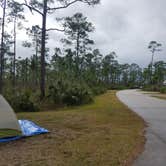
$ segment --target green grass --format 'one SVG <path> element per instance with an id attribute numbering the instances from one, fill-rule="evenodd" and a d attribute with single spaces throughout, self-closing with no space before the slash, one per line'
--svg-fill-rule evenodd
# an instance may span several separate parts
<path id="1" fill-rule="evenodd" d="M 138 155 L 144 144 L 144 139 L 143 132 L 145 125 L 143 120 L 134 113 L 132 112 L 116 98 L 115 91 L 109 92 L 103 95 L 96 97 L 94 103 L 88 105 L 72 108 L 67 108 L 57 111 L 50 111 L 31 113 L 19 113 L 18 115 L 19 119 L 29 119 L 50 130 L 50 134 L 47 134 L 29 138 L 0 146 L 0 157 L 1 155 L 0 163 L 3 165 L 7 164 L 31 166 L 103 166 L 110 166 L 127 165 Z"/>
<path id="2" fill-rule="evenodd" d="M 4 129 L 0 129 L 0 138 L 9 137 L 21 135 L 21 132 L 17 131 L 18 130 Z"/>

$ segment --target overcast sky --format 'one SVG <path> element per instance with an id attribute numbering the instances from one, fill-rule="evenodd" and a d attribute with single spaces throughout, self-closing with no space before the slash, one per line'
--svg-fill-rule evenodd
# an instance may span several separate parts
<path id="1" fill-rule="evenodd" d="M 87 5 L 78 3 L 69 8 L 60 11 L 56 11 L 53 15 L 49 16 L 47 23 L 47 28 L 54 27 L 58 26 L 55 20 L 56 17 L 72 16 L 75 12 L 82 12 L 95 26 L 95 32 L 91 36 L 95 43 L 95 48 L 99 48 L 103 54 L 107 54 L 112 51 L 116 52 L 118 56 L 118 60 L 122 63 L 137 63 L 142 66 L 147 65 L 151 59 L 151 55 L 147 48 L 148 44 L 151 40 L 155 40 L 158 42 L 162 43 L 162 52 L 157 53 L 155 60 L 166 60 L 166 11 L 165 13 L 166 0 L 101 0 L 101 4 L 94 7 L 88 7 Z M 60 32 L 50 32 L 50 38 L 48 46 L 52 48 L 63 45 L 59 41 L 64 35 Z M 36 15 L 31 15 L 30 11 L 26 11 L 27 18 L 29 21 L 28 25 L 36 24 L 40 24 L 40 16 Z M 28 55 L 25 49 L 21 48 L 20 41 L 17 51 L 19 56 L 23 56 Z M 25 37 L 25 32 L 19 31 L 18 37 L 21 42 Z"/>

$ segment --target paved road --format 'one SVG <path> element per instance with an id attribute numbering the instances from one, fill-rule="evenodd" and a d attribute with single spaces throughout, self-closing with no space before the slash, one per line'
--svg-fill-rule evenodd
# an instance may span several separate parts
<path id="1" fill-rule="evenodd" d="M 121 101 L 127 105 L 134 111 L 144 118 L 144 119 L 148 124 L 147 132 L 146 135 L 147 141 L 145 146 L 145 150 L 136 161 L 135 160 L 134 166 L 166 166 L 166 100 L 163 100 L 151 97 L 147 95 L 143 94 L 137 90 L 125 90 L 117 93 L 117 95 Z"/>

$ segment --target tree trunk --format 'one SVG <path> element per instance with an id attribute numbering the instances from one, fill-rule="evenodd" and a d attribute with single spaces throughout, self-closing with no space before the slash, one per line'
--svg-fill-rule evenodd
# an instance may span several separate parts
<path id="1" fill-rule="evenodd" d="M 14 49 L 13 62 L 13 86 L 15 89 L 16 77 L 15 79 L 16 67 L 16 18 L 15 16 L 14 23 Z"/>
<path id="2" fill-rule="evenodd" d="M 36 46 L 35 51 L 36 49 L 35 58 L 35 87 L 37 87 L 38 83 L 38 43 L 37 34 L 36 36 Z"/>
<path id="3" fill-rule="evenodd" d="M 4 29 L 5 23 L 6 9 L 6 0 L 4 0 L 3 9 L 2 25 L 1 39 L 1 43 L 0 58 L 0 94 L 2 94 L 3 90 L 3 80 L 4 66 Z"/>
<path id="4" fill-rule="evenodd" d="M 154 54 L 155 51 L 153 49 L 152 53 L 152 57 L 151 66 L 151 79 L 150 77 L 151 81 L 151 84 L 153 84 L 153 66 Z"/>
<path id="5" fill-rule="evenodd" d="M 76 71 L 78 77 L 79 75 L 79 46 L 80 48 L 79 43 L 80 45 L 79 41 L 80 37 L 79 32 L 77 33 L 77 37 L 76 41 L 77 39 L 76 44 Z"/>
<path id="6" fill-rule="evenodd" d="M 42 21 L 42 37 L 41 52 L 41 71 L 40 86 L 41 94 L 41 98 L 42 100 L 45 96 L 45 46 L 46 30 L 46 25 L 47 9 L 47 0 L 44 0 L 43 4 L 44 4 L 43 10 Z"/>
<path id="7" fill-rule="evenodd" d="M 28 58 L 26 58 L 25 61 L 25 83 L 24 84 L 26 88 L 27 88 L 29 84 L 28 79 Z"/>

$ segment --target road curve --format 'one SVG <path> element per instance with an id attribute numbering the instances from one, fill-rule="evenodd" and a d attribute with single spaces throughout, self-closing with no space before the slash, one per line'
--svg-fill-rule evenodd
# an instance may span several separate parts
<path id="1" fill-rule="evenodd" d="M 142 117 L 147 122 L 148 126 L 146 130 L 146 135 L 147 141 L 145 145 L 145 149 L 143 153 L 139 156 L 137 160 L 135 161 L 134 166 L 166 166 L 166 100 L 157 99 L 141 93 L 139 90 L 122 90 L 124 91 L 119 91 L 117 94 L 118 98 L 131 109 Z"/>

